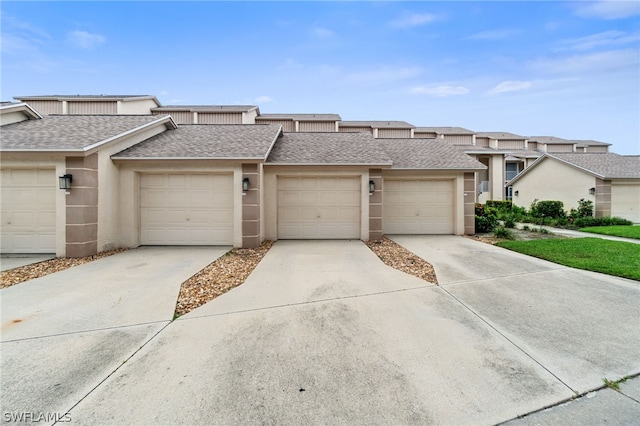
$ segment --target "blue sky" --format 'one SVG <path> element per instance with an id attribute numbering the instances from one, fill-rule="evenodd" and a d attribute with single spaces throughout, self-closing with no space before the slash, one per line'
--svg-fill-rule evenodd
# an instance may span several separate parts
<path id="1" fill-rule="evenodd" d="M 622 154 L 640 154 L 640 1 L 434 2 L 154 2 L 16 2 L 3 0 L 1 4 L 2 55 L 1 100 L 10 100 L 15 96 L 61 94 L 153 94 L 164 104 L 258 104 L 262 113 L 337 113 L 345 120 L 404 120 L 418 126 L 459 126 L 478 131 L 505 131 L 528 136 L 552 135 L 569 139 L 595 139 L 613 144 L 612 151 Z"/>

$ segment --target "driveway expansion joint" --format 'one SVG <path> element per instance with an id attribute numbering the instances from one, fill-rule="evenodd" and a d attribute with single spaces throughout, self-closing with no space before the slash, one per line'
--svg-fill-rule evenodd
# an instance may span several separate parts
<path id="1" fill-rule="evenodd" d="M 462 280 L 449 282 L 439 282 L 439 286 L 446 286 L 462 284 L 471 283 L 477 282 L 490 281 L 498 279 L 516 277 L 530 276 L 563 270 L 574 269 L 569 267 L 563 266 L 559 267 L 545 270 L 541 271 L 527 272 L 512 274 L 508 274 L 502 275 L 483 278 Z"/>

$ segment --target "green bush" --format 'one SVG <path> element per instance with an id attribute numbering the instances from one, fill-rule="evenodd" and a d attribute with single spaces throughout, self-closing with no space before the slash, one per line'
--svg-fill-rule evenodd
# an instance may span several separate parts
<path id="1" fill-rule="evenodd" d="M 498 238 L 501 238 L 510 240 L 514 240 L 515 238 L 514 234 L 511 230 L 506 228 L 503 226 L 499 226 L 494 229 L 494 236 Z"/>
<path id="2" fill-rule="evenodd" d="M 504 227 L 507 228 L 514 228 L 516 220 L 515 215 L 510 215 L 508 216 L 507 216 L 502 219 L 504 223 Z"/>
<path id="3" fill-rule="evenodd" d="M 562 218 L 566 216 L 566 212 L 564 210 L 564 206 L 562 201 L 533 201 L 530 214 L 535 217 L 554 218 Z"/>
<path id="4" fill-rule="evenodd" d="M 633 223 L 626 219 L 618 217 L 608 217 L 610 216 L 598 217 L 587 216 L 585 217 L 580 217 L 575 219 L 573 223 L 576 227 L 580 228 L 596 226 L 611 226 L 628 225 L 632 225 Z"/>
<path id="5" fill-rule="evenodd" d="M 498 220 L 495 211 L 490 208 L 486 208 L 483 204 L 475 204 L 475 228 L 476 232 L 484 233 L 491 232 L 497 226 Z"/>
<path id="6" fill-rule="evenodd" d="M 509 212 L 512 208 L 513 205 L 511 201 L 503 200 L 488 200 L 486 203 L 486 207 L 488 207 L 494 209 L 498 212 Z"/>

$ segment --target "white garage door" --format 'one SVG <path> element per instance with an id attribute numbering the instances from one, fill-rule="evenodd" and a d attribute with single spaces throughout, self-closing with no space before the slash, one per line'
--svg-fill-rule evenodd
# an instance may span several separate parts
<path id="1" fill-rule="evenodd" d="M 627 185 L 623 184 L 614 184 L 611 188 L 611 216 L 616 216 L 621 217 L 636 223 L 640 223 L 640 184 L 631 184 Z"/>
<path id="2" fill-rule="evenodd" d="M 360 177 L 278 177 L 278 238 L 283 239 L 356 239 L 360 237 Z"/>
<path id="3" fill-rule="evenodd" d="M 383 233 L 388 234 L 453 234 L 453 180 L 385 180 L 384 184 Z"/>
<path id="4" fill-rule="evenodd" d="M 55 228 L 56 206 L 55 197 L 58 179 L 53 169 L 22 170 L 18 169 L 3 169 L 1 176 L 1 193 L 0 197 L 1 211 L 1 253 L 56 253 Z"/>
<path id="5" fill-rule="evenodd" d="M 202 174 L 142 174 L 140 185 L 141 245 L 229 245 L 233 243 L 233 178 L 231 174 L 220 175 Z"/>

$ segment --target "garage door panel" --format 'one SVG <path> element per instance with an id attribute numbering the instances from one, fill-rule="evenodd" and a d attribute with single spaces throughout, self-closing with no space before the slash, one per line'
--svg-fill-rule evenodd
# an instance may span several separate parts
<path id="1" fill-rule="evenodd" d="M 326 239 L 359 238 L 360 232 L 360 177 L 279 177 L 278 182 L 278 238 L 303 239 Z"/>
<path id="2" fill-rule="evenodd" d="M 231 174 L 220 175 L 202 174 L 172 174 L 156 175 L 141 175 L 141 243 L 156 245 L 202 245 L 233 244 L 233 178 Z"/>
<path id="3" fill-rule="evenodd" d="M 383 216 L 383 231 L 387 234 L 453 234 L 453 180 L 422 180 L 416 179 L 414 180 L 391 180 L 385 181 Z"/>

